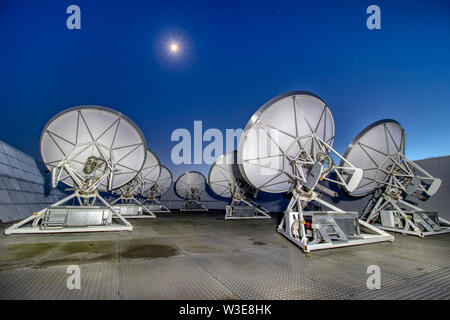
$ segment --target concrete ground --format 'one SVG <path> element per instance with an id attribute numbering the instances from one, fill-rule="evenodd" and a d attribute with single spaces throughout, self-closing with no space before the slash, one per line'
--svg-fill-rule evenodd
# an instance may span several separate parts
<path id="1" fill-rule="evenodd" d="M 157 219 L 143 219 L 133 220 L 134 229 L 133 233 L 123 232 L 90 234 L 20 235 L 0 236 L 0 299 L 355 299 L 450 299 L 450 235 L 433 236 L 424 239 L 396 234 L 394 243 L 383 243 L 314 252 L 306 255 L 297 247 L 275 231 L 278 219 L 249 221 L 244 220 L 224 221 L 224 212 L 192 213 L 175 212 L 170 214 L 159 214 Z M 381 290 L 368 290 L 366 283 L 368 276 L 367 269 L 368 265 L 378 265 L 381 269 Z M 70 265 L 79 265 L 81 272 L 81 290 L 68 290 L 66 283 L 69 275 L 66 267 Z M 9 225 L 1 225 L 1 232 Z"/>

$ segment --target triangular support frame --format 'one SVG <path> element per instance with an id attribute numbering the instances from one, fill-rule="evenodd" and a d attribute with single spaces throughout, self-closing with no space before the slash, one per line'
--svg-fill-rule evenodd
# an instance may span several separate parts
<path id="1" fill-rule="evenodd" d="M 277 231 L 303 250 L 305 252 L 309 252 L 317 250 L 360 245 L 388 241 L 392 242 L 395 237 L 357 218 L 357 214 L 353 212 L 346 212 L 319 198 L 316 192 L 304 193 L 300 193 L 294 190 L 291 200 L 277 229 Z M 346 236 L 336 221 L 341 217 L 349 214 L 354 215 L 359 225 L 356 227 L 362 226 L 370 230 L 373 233 L 362 233 L 353 237 Z M 311 228 L 309 231 L 306 227 L 308 224 L 305 219 L 306 215 L 314 219 L 315 212 L 304 211 L 303 209 L 310 201 L 314 201 L 330 209 L 330 211 L 326 211 L 320 212 L 321 217 L 325 216 L 327 223 L 326 228 L 320 223 L 316 223 L 312 219 Z"/>
<path id="2" fill-rule="evenodd" d="M 248 199 L 246 199 L 240 190 L 239 186 L 230 186 L 230 190 L 232 194 L 232 200 L 230 204 L 226 206 L 225 220 L 239 220 L 262 219 L 271 219 L 270 212 L 263 207 L 259 206 L 254 202 Z M 236 215 L 236 211 L 240 209 L 238 208 L 243 208 L 253 210 L 254 216 L 242 216 Z"/>
<path id="3" fill-rule="evenodd" d="M 45 234 L 54 233 L 67 233 L 90 232 L 119 231 L 133 231 L 133 226 L 119 213 L 104 199 L 99 195 L 97 191 L 89 195 L 81 194 L 75 189 L 75 192 L 50 206 L 43 209 L 31 216 L 11 226 L 4 231 L 4 235 L 19 234 L 37 234 L 41 233 Z M 106 207 L 108 211 L 112 212 L 110 224 L 106 218 L 102 225 L 68 226 L 62 225 L 58 227 L 43 227 L 42 222 L 50 210 L 60 208 L 66 210 L 66 217 L 64 223 L 67 221 L 67 217 L 73 212 L 77 213 L 81 212 L 93 212 Z M 65 203 L 76 198 L 81 206 L 61 206 Z M 95 207 L 94 205 L 97 199 L 102 203 L 105 207 Z M 122 224 L 112 224 L 112 218 L 117 218 Z M 88 206 L 83 206 L 81 199 L 87 200 Z M 31 222 L 31 226 L 25 226 Z"/>
<path id="4" fill-rule="evenodd" d="M 147 208 L 146 209 L 155 213 L 170 213 L 171 211 L 167 206 L 163 205 L 161 201 L 157 199 L 151 199 L 151 200 L 147 198 L 142 203 L 143 206 Z"/>
<path id="5" fill-rule="evenodd" d="M 209 211 L 209 210 L 207 207 L 200 203 L 200 201 L 193 199 L 186 199 L 184 203 L 182 205 L 180 209 L 180 211 L 204 211 L 202 212 Z M 191 209 L 190 207 L 191 205 Z"/>
<path id="6" fill-rule="evenodd" d="M 138 218 L 148 218 L 152 219 L 156 218 L 155 212 L 151 210 L 141 202 L 133 195 L 126 197 L 122 194 L 119 198 L 115 199 L 111 204 L 118 208 L 120 212 L 122 208 L 126 211 L 126 209 L 131 207 L 139 213 L 131 214 L 121 213 L 127 218 L 135 219 Z M 116 203 L 120 201 L 120 205 Z M 135 208 L 132 207 L 137 207 Z"/>
<path id="7" fill-rule="evenodd" d="M 430 212 L 422 209 L 404 200 L 400 197 L 396 200 L 395 200 L 384 192 L 378 199 L 367 218 L 363 220 L 381 229 L 388 231 L 417 236 L 422 238 L 428 236 L 450 233 L 450 221 L 449 221 L 438 216 L 436 221 L 429 220 L 428 215 Z M 393 227 L 380 224 L 381 214 L 384 208 L 391 217 L 394 223 Z M 401 208 L 399 204 L 401 204 L 410 209 L 411 210 L 405 210 Z M 441 225 L 441 223 L 446 225 Z"/>

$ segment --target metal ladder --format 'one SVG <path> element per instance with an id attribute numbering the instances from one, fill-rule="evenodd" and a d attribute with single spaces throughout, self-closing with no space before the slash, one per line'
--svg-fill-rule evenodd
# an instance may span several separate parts
<path id="1" fill-rule="evenodd" d="M 51 209 L 48 209 L 43 216 L 41 226 L 42 229 L 50 229 L 63 228 L 66 224 L 67 219 L 68 215 L 68 211 L 64 212 L 60 212 L 56 213 L 51 211 Z"/>
<path id="2" fill-rule="evenodd" d="M 348 238 L 333 218 L 329 217 L 323 218 L 322 219 L 315 217 L 315 220 L 319 220 L 316 223 L 319 225 L 318 230 L 322 239 L 328 243 L 332 243 L 332 241 L 341 241 L 348 242 Z"/>
<path id="3" fill-rule="evenodd" d="M 423 226 L 426 230 L 430 232 L 437 231 L 441 231 L 441 229 L 439 225 L 435 223 L 432 219 L 430 219 L 426 213 L 417 212 L 415 213 L 416 217 L 415 219 L 417 223 Z"/>

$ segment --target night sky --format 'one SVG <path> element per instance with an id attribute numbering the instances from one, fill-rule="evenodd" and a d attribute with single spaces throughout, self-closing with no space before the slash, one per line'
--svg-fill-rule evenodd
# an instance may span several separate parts
<path id="1" fill-rule="evenodd" d="M 367 125 L 382 118 L 392 118 L 400 122 L 406 130 L 408 156 L 413 160 L 450 154 L 450 1 L 444 1 L 249 1 L 136 1 L 36 1 L 0 0 L 0 139 L 40 159 L 39 140 L 43 127 L 52 116 L 68 107 L 85 104 L 103 105 L 116 109 L 133 119 L 146 136 L 149 148 L 173 171 L 175 179 L 182 172 L 192 169 L 208 173 L 209 165 L 172 165 L 169 154 L 176 143 L 170 141 L 171 132 L 179 127 L 193 131 L 194 120 L 202 120 L 204 130 L 211 128 L 225 129 L 243 128 L 254 112 L 269 99 L 286 91 L 307 90 L 319 95 L 329 105 L 334 117 L 336 129 L 335 149 L 342 153 L 355 135 Z M 71 3 L 81 7 L 81 30 L 68 30 L 66 26 L 66 9 Z M 368 30 L 366 26 L 366 7 L 376 3 L 381 9 L 381 30 Z M 171 39 L 179 41 L 181 48 L 177 55 L 168 55 L 167 48 Z"/>

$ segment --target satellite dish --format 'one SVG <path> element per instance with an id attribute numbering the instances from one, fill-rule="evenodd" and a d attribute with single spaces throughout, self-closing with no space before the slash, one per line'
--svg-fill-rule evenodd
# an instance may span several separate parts
<path id="1" fill-rule="evenodd" d="M 132 230 L 132 226 L 101 197 L 98 192 L 120 188 L 134 179 L 143 167 L 146 156 L 146 143 L 143 135 L 139 128 L 128 118 L 115 110 L 99 106 L 77 106 L 63 111 L 51 119 L 44 128 L 41 137 L 41 153 L 44 163 L 52 174 L 52 184 L 54 188 L 60 181 L 73 188 L 73 193 L 64 199 L 38 212 L 38 214 L 19 223 L 10 228 L 9 233 L 32 233 L 102 231 L 109 231 Z M 80 206 L 59 207 L 63 204 L 73 199 L 77 199 Z M 122 226 L 113 225 L 112 220 L 113 216 L 120 219 Z M 32 228 L 18 228 L 33 220 Z M 97 200 L 104 204 L 107 208 L 94 206 Z"/>
<path id="2" fill-rule="evenodd" d="M 147 206 L 144 206 L 142 202 L 137 199 L 139 197 L 143 197 L 145 193 L 145 187 L 154 186 L 160 175 L 161 171 L 160 163 L 158 158 L 154 153 L 149 150 L 147 150 L 146 160 L 139 174 L 132 180 L 125 185 L 114 191 L 121 196 L 115 200 L 110 204 L 117 204 L 120 200 L 121 204 L 116 206 L 120 213 L 128 218 L 156 218 L 153 211 Z"/>
<path id="3" fill-rule="evenodd" d="M 359 185 L 363 172 L 343 157 L 332 148 L 335 135 L 334 121 L 330 110 L 326 103 L 316 95 L 305 91 L 295 91 L 280 95 L 265 103 L 251 118 L 244 130 L 239 144 L 238 159 L 240 171 L 248 183 L 255 188 L 264 192 L 277 193 L 292 192 L 292 197 L 278 231 L 306 251 L 339 246 L 346 246 L 379 241 L 394 240 L 388 234 L 371 226 L 372 230 L 378 234 L 374 237 L 368 237 L 360 234 L 357 214 L 349 212 L 345 212 L 320 198 L 318 191 L 334 196 L 338 195 L 318 182 L 326 180 L 339 184 L 351 192 Z M 326 206 L 330 211 L 323 212 L 303 211 L 306 205 L 314 201 L 316 204 Z M 331 153 L 346 163 L 345 167 L 335 165 Z M 344 231 L 341 220 L 355 227 Z M 353 241 L 354 236 L 362 237 L 363 240 Z M 336 179 L 329 175 L 334 171 Z"/>
<path id="4" fill-rule="evenodd" d="M 146 155 L 146 144 L 145 139 L 141 131 L 132 121 L 122 114 L 109 108 L 97 106 L 81 106 L 65 110 L 54 117 L 46 124 L 41 136 L 41 155 L 45 164 L 55 177 L 53 180 L 57 182 L 61 181 L 71 187 L 96 189 L 100 191 L 108 191 L 119 188 L 135 178 L 143 166 Z M 83 183 L 83 178 L 91 181 L 92 185 Z M 105 172 L 109 172 L 108 177 L 103 178 Z"/>
<path id="5" fill-rule="evenodd" d="M 387 173 L 388 168 L 393 164 L 387 155 L 394 154 L 400 154 L 404 155 L 406 138 L 404 131 L 400 124 L 394 120 L 380 120 L 368 126 L 355 137 L 344 153 L 345 158 L 356 165 L 363 170 L 363 175 L 360 184 L 351 192 L 345 189 L 342 190 L 349 195 L 355 197 L 363 197 L 371 193 L 380 186 L 376 181 L 384 181 L 388 177 Z M 342 161 L 341 166 L 347 166 Z"/>
<path id="6" fill-rule="evenodd" d="M 161 197 L 171 188 L 173 180 L 171 172 L 165 166 L 161 166 L 161 172 L 159 177 L 154 184 L 144 184 L 143 193 L 145 200 L 144 205 L 150 210 L 154 212 L 161 212 L 166 213 L 171 211 L 165 206 L 161 202 Z"/>
<path id="7" fill-rule="evenodd" d="M 267 210 L 261 207 L 259 207 L 252 201 L 256 194 L 256 190 L 248 184 L 240 172 L 237 162 L 237 151 L 231 151 L 218 157 L 211 167 L 208 176 L 208 182 L 213 192 L 219 196 L 232 199 L 231 204 L 226 207 L 226 212 L 225 219 L 252 219 L 271 218 Z"/>
<path id="8" fill-rule="evenodd" d="M 194 171 L 190 171 L 181 175 L 177 180 L 175 184 L 175 191 L 178 196 L 186 200 L 182 207 L 181 206 L 181 211 L 206 211 L 209 210 L 198 201 L 201 195 L 205 190 L 206 184 L 206 180 L 204 176 L 200 172 Z"/>
<path id="9" fill-rule="evenodd" d="M 362 215 L 364 220 L 382 229 L 420 236 L 450 232 L 450 228 L 442 227 L 440 222 L 449 225 L 448 221 L 441 218 L 434 212 L 427 212 L 410 203 L 403 200 L 408 195 L 417 197 L 423 200 L 435 194 L 441 185 L 441 180 L 432 176 L 422 168 L 405 156 L 405 149 L 406 139 L 404 130 L 400 124 L 394 120 L 387 119 L 378 121 L 368 126 L 355 137 L 344 154 L 345 158 L 363 170 L 363 176 L 359 185 L 352 191 L 344 190 L 349 196 L 359 198 L 373 193 L 373 196 Z M 341 162 L 341 166 L 347 166 Z"/>
<path id="10" fill-rule="evenodd" d="M 159 160 L 155 154 L 154 155 L 149 149 L 147 152 L 147 158 L 143 168 L 140 173 L 141 185 L 140 191 L 140 195 L 144 195 L 146 189 L 150 186 L 154 186 L 158 180 L 162 171 L 162 168 L 160 164 Z"/>

